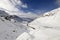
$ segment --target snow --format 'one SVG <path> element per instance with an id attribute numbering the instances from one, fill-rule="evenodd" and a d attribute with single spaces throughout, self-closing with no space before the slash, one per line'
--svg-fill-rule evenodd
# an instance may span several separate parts
<path id="1" fill-rule="evenodd" d="M 42 28 L 40 26 L 43 26 L 43 27 L 46 26 L 46 27 L 54 27 L 54 28 L 57 27 L 57 28 L 60 28 L 60 11 L 57 10 L 57 13 L 55 9 L 55 13 L 52 13 L 52 12 L 54 12 L 53 10 L 52 12 L 49 12 L 48 14 L 46 13 L 42 17 L 40 17 L 33 21 L 33 22 L 29 23 L 29 26 L 36 28 L 36 29 Z M 52 13 L 53 15 L 49 15 L 49 13 Z M 48 16 L 45 16 L 45 15 L 48 15 Z M 45 17 L 44 17 L 45 16 Z"/>
<path id="2" fill-rule="evenodd" d="M 17 26 L 18 22 L 16 23 L 12 22 L 0 17 L 0 40 L 14 40 L 21 34 L 26 31 L 26 26 L 25 26 L 20 23 L 20 27 L 18 24 Z M 3 20 L 5 21 L 2 21 Z"/>
<path id="3" fill-rule="evenodd" d="M 21 0 L 0 0 L 0 40 L 16 40 L 17 37 L 20 35 L 26 32 L 29 32 L 27 25 L 28 21 L 31 21 L 34 19 L 39 15 L 33 14 L 33 12 L 28 12 L 28 13 L 26 13 L 20 10 L 20 9 L 18 9 L 19 7 L 24 7 L 24 8 L 27 8 L 27 5 L 22 3 Z M 11 16 L 11 15 L 14 16 L 15 15 L 18 16 L 19 18 L 16 19 L 13 18 L 13 19 L 11 19 L 11 21 L 4 18 L 8 16 Z M 3 16 L 1 17 L 1 16 Z M 20 18 L 22 18 L 20 19 Z M 21 19 L 22 19 L 22 20 Z M 19 21 L 18 21 L 19 20 Z M 21 20 L 21 21 L 20 20 Z M 16 21 L 16 22 L 15 22 Z M 27 35 L 27 34 L 26 35 Z"/>
<path id="4" fill-rule="evenodd" d="M 28 23 L 28 21 L 32 21 L 34 19 L 29 17 L 22 17 L 22 16 L 18 16 L 16 15 L 16 17 L 13 17 L 10 22 L 10 20 L 5 19 L 5 17 L 7 17 L 7 16 L 9 17 L 9 16 L 14 16 L 14 15 L 10 15 L 6 12 L 4 10 L 0 10 L 0 40 L 16 40 L 17 37 L 23 33 L 29 31 L 29 30 L 27 30 L 27 23 Z M 16 18 L 17 17 L 17 19 Z M 15 22 L 15 21 L 17 21 Z M 22 19 L 22 20 L 21 19 Z M 19 20 L 19 21 L 18 21 Z M 21 20 L 21 21 L 20 21 Z"/>
<path id="5" fill-rule="evenodd" d="M 59 33 L 60 30 L 50 29 L 46 29 L 42 30 L 42 29 L 38 31 L 33 31 L 36 33 L 33 33 L 34 39 L 32 40 L 59 40 L 60 38 L 60 31 Z M 53 30 L 53 31 L 52 32 L 52 30 Z"/>
<path id="6" fill-rule="evenodd" d="M 30 32 L 25 33 L 21 34 L 16 40 L 60 40 L 60 21 L 59 20 L 60 20 L 60 8 L 55 9 L 49 12 L 48 12 L 39 17 L 40 17 L 28 24 L 28 27 L 29 27 Z M 33 29 L 34 27 L 35 29 Z M 33 30 L 32 29 L 33 29 Z M 26 35 L 25 35 L 26 34 Z"/>
<path id="7" fill-rule="evenodd" d="M 2 17 L 0 17 L 0 40 L 60 40 L 60 8 L 55 9 L 51 11 L 45 13 L 39 17 L 37 18 L 38 15 L 34 14 L 35 13 L 31 12 L 26 13 L 18 9 L 20 7 L 28 8 L 26 7 L 28 7 L 25 3 L 25 5 L 20 1 L 22 0 L 0 0 L 0 10 L 3 10 L 1 11 L 0 12 L 1 15 L 0 16 L 4 16 Z M 12 16 L 15 15 L 19 18 L 14 19 L 16 18 L 11 19 L 11 21 L 5 19 L 6 14 L 7 15 L 10 16 L 11 14 Z M 36 20 L 33 20 L 34 19 Z M 19 20 L 21 21 L 18 21 Z M 15 21 L 16 21 L 16 22 L 15 23 Z M 29 22 L 28 23 L 28 21 L 29 21 Z M 32 22 L 31 23 L 31 21 L 32 21 Z"/>
<path id="8" fill-rule="evenodd" d="M 43 29 L 45 30 L 41 29 L 40 30 L 36 30 L 32 31 L 29 33 L 24 33 L 19 36 L 16 40 L 59 40 L 60 38 L 60 30 L 50 29 Z M 25 34 L 26 34 L 26 35 L 25 36 Z"/>
<path id="9" fill-rule="evenodd" d="M 20 35 L 18 39 L 17 37 L 17 40 L 31 40 L 27 38 L 30 38 L 29 34 L 25 32 L 24 31 L 23 35 Z M 25 35 L 26 35 L 26 36 L 25 37 Z M 24 36 L 24 37 L 23 38 L 23 36 Z"/>

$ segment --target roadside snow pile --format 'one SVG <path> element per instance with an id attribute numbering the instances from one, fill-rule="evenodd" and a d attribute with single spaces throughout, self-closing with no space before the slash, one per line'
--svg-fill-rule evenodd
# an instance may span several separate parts
<path id="1" fill-rule="evenodd" d="M 28 24 L 28 27 L 32 28 L 36 28 L 32 30 L 30 28 L 30 32 L 24 33 L 19 36 L 16 40 L 60 40 L 60 8 L 58 8 L 56 9 L 51 11 L 44 14 L 42 15 L 44 16 L 40 17 Z M 26 34 L 26 35 L 25 36 L 25 34 Z"/>

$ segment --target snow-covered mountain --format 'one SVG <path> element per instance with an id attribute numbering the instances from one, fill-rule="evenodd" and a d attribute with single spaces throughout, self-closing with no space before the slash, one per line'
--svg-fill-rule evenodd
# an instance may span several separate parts
<path id="1" fill-rule="evenodd" d="M 34 29 L 38 29 L 43 28 L 41 26 L 49 28 L 59 28 L 60 30 L 60 8 L 53 10 L 42 15 L 42 17 L 37 18 L 37 19 L 30 23 L 29 22 L 29 26 L 36 28 Z"/>
<path id="2" fill-rule="evenodd" d="M 0 0 L 0 40 L 60 40 L 60 8 L 54 9 L 54 10 L 50 11 L 49 12 L 45 13 L 39 17 L 37 18 L 38 15 L 34 14 L 32 12 L 25 13 L 25 12 L 21 11 L 20 9 L 18 9 L 19 7 L 28 7 L 22 3 L 20 0 Z M 37 18 L 37 19 L 36 18 Z M 35 20 L 34 19 L 35 19 Z M 31 22 L 32 21 L 32 22 Z"/>
<path id="3" fill-rule="evenodd" d="M 25 32 L 19 36 L 16 40 L 60 40 L 60 8 L 56 8 L 58 9 L 55 9 L 49 12 L 43 14 L 42 16 L 38 17 L 38 18 L 27 25 L 30 29 L 31 28 L 30 30 L 29 28 L 30 32 L 26 33 L 28 32 Z"/>

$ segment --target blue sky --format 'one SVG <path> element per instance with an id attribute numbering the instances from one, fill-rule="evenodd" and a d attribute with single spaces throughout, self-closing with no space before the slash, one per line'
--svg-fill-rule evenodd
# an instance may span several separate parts
<path id="1" fill-rule="evenodd" d="M 58 3 L 57 2 L 59 1 L 55 0 L 21 0 L 22 3 L 27 5 L 27 8 L 21 7 L 21 11 L 22 10 L 25 12 L 33 12 L 39 14 L 50 11 L 54 9 L 59 7 Z"/>

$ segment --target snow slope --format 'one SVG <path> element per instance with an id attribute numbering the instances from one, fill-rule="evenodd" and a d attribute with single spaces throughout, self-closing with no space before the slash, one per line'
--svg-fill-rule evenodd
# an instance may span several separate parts
<path id="1" fill-rule="evenodd" d="M 34 29 L 38 29 L 43 28 L 41 26 L 49 28 L 59 28 L 60 30 L 60 8 L 53 10 L 44 14 L 43 15 L 43 16 L 38 18 L 32 22 L 28 24 L 30 25 L 29 26 L 36 28 Z"/>
<path id="2" fill-rule="evenodd" d="M 28 27 L 32 28 L 30 29 L 29 28 L 30 32 L 25 32 L 19 36 L 16 40 L 60 40 L 60 8 L 56 8 L 58 9 L 55 9 L 51 11 L 44 14 L 35 20 L 28 24 Z M 31 29 L 33 28 L 36 28 L 32 30 Z M 26 35 L 25 36 L 25 34 L 26 34 Z"/>
<path id="3" fill-rule="evenodd" d="M 22 18 L 16 15 L 10 15 L 5 12 L 6 11 L 0 10 L 0 40 L 16 40 L 16 38 L 20 35 L 25 32 L 28 32 L 30 30 L 27 30 L 27 25 L 28 21 L 32 21 L 34 19 L 26 18 L 28 17 Z M 7 17 L 7 18 L 6 19 L 6 17 Z M 11 19 L 11 20 L 10 21 L 10 19 Z"/>
<path id="4" fill-rule="evenodd" d="M 0 17 L 0 40 L 14 40 L 21 34 L 26 31 L 27 31 L 26 28 L 27 27 L 22 24 L 17 22 L 15 22 L 17 23 L 9 21 L 5 19 L 2 17 Z M 18 24 L 19 24 L 19 25 L 18 26 Z"/>

